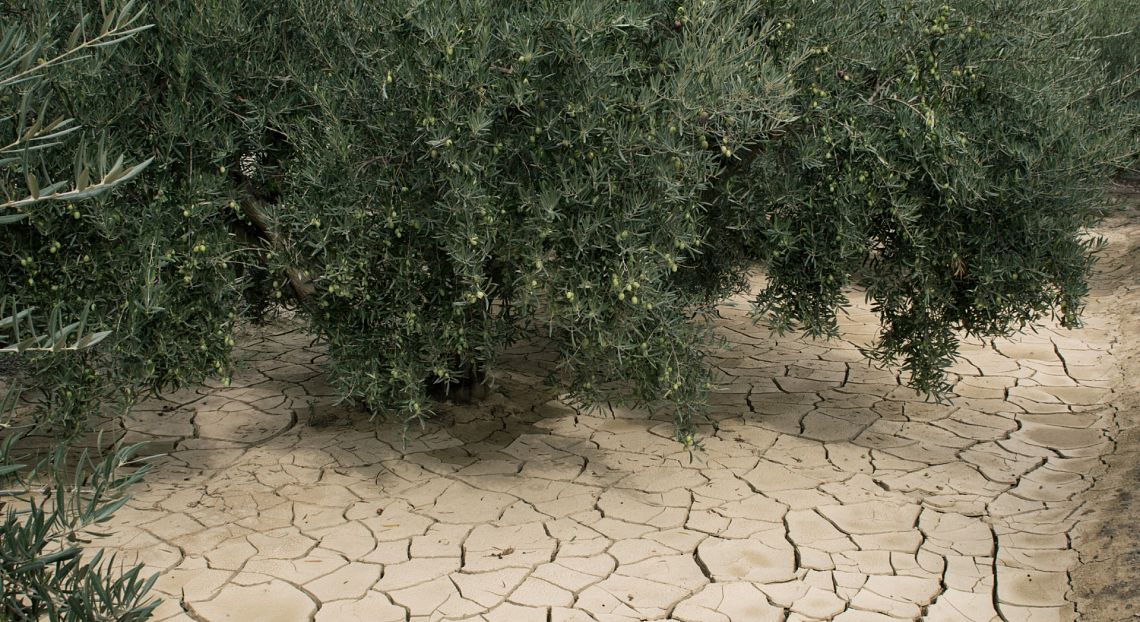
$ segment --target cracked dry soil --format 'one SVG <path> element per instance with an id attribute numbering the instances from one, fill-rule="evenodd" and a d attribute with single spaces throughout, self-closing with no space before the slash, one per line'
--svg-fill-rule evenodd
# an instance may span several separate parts
<path id="1" fill-rule="evenodd" d="M 1110 244 L 1092 286 L 1086 327 L 1072 332 L 1050 327 L 1014 339 L 968 343 L 953 371 L 956 397 L 951 404 L 929 404 L 900 384 L 896 373 L 869 367 L 856 350 L 874 335 L 875 320 L 857 294 L 841 340 L 774 339 L 749 324 L 743 298 L 725 304 L 721 329 L 734 346 L 713 359 L 726 378 L 704 431 L 706 451 L 692 456 L 673 441 L 668 417 L 650 412 L 576 410 L 541 387 L 552 358 L 536 343 L 515 348 L 497 377 L 500 391 L 477 407 L 444 406 L 444 424 L 413 431 L 403 444 L 398 425 L 374 425 L 361 413 L 336 406 L 321 373 L 322 350 L 287 322 L 249 333 L 241 350 L 242 369 L 230 387 L 210 386 L 142 403 L 115 425 L 126 440 L 150 439 L 168 450 L 117 516 L 103 545 L 163 573 L 154 588 L 165 599 L 154 620 L 271 622 L 412 621 L 555 622 L 672 620 L 679 622 L 898 622 L 1014 622 L 1135 620 L 1138 504 L 1137 341 L 1140 312 L 1140 220 L 1134 204 L 1101 227 Z"/>
<path id="2" fill-rule="evenodd" d="M 1086 505 L 1073 532 L 1074 543 L 1080 555 L 1079 563 L 1072 572 L 1076 600 L 1084 622 L 1120 622 L 1140 620 L 1140 531 L 1140 434 L 1140 293 L 1140 183 L 1128 187 L 1120 187 L 1116 193 L 1124 208 L 1105 222 L 1105 229 L 1123 257 L 1114 275 L 1105 271 L 1102 284 L 1115 306 L 1108 311 L 1117 316 L 1120 328 L 1119 341 L 1112 350 L 1125 381 L 1114 401 L 1119 418 L 1115 452 L 1105 458 L 1107 469 L 1085 497 Z"/>

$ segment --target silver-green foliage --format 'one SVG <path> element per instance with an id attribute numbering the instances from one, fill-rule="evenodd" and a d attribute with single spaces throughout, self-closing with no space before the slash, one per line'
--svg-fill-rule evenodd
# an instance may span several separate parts
<path id="1" fill-rule="evenodd" d="M 882 331 L 870 356 L 885 362 L 901 361 L 912 385 L 937 394 L 947 390 L 942 370 L 951 363 L 963 335 L 986 337 L 1009 334 L 1054 316 L 1065 326 L 1077 326 L 1098 241 L 1086 231 L 1096 220 L 1106 173 L 1127 151 L 1127 132 L 1115 109 L 1096 109 L 1091 95 L 1105 82 L 1088 39 L 1087 10 L 1081 2 L 1044 5 L 1031 0 L 973 1 L 952 4 L 866 0 L 844 8 L 860 19 L 840 15 L 826 4 L 786 2 L 788 31 L 815 52 L 799 74 L 801 122 L 793 140 L 782 142 L 774 157 L 757 161 L 756 177 L 775 180 L 764 184 L 765 224 L 758 230 L 772 281 L 758 299 L 764 319 L 780 328 L 800 322 L 814 333 L 835 334 L 834 310 L 844 303 L 843 286 L 859 284 L 882 320 Z"/>
<path id="2" fill-rule="evenodd" d="M 411 423 L 428 412 L 425 379 L 447 379 L 492 365 L 511 342 L 542 338 L 559 354 L 554 380 L 588 401 L 625 398 L 672 407 L 683 438 L 713 379 L 705 366 L 711 305 L 744 287 L 746 271 L 759 264 L 770 279 L 758 296 L 757 317 L 775 327 L 832 335 L 849 285 L 862 285 L 883 321 L 872 357 L 901 364 L 913 386 L 938 395 L 962 334 L 998 336 L 1056 314 L 1069 326 L 1078 320 L 1095 243 L 1084 234 L 1097 215 L 1092 201 L 1120 142 L 1115 108 L 1096 108 L 1093 93 L 1106 82 L 1089 44 L 1085 1 L 973 0 L 948 6 L 929 0 L 862 0 L 844 5 L 806 0 L 539 0 L 534 2 L 365 0 L 174 0 L 154 15 L 155 28 L 120 49 L 113 81 L 72 72 L 54 77 L 62 108 L 89 127 L 112 130 L 113 149 L 155 162 L 128 187 L 76 216 L 61 204 L 3 232 L 31 263 L 3 267 L 23 293 L 63 281 L 117 330 L 73 376 L 108 367 L 118 378 L 165 386 L 225 373 L 235 315 L 281 300 L 294 304 L 332 351 L 331 377 L 344 396 Z"/>
<path id="3" fill-rule="evenodd" d="M 292 25 L 307 35 L 285 61 L 317 120 L 287 130 L 296 150 L 272 213 L 289 240 L 280 259 L 321 276 L 310 319 L 333 349 L 332 376 L 345 392 L 413 419 L 425 412 L 423 379 L 459 375 L 471 359 L 488 366 L 513 338 L 545 338 L 561 355 L 556 379 L 588 401 L 622 398 L 672 403 L 683 430 L 711 380 L 702 362 L 708 325 L 691 319 L 736 284 L 745 266 L 723 256 L 712 279 L 696 283 L 685 271 L 711 237 L 709 214 L 746 200 L 724 190 L 751 150 L 780 136 L 794 119 L 792 74 L 801 56 L 774 57 L 769 44 L 776 30 L 763 2 L 538 2 L 526 4 L 471 1 L 448 4 L 388 2 L 341 3 L 295 2 Z"/>
<path id="4" fill-rule="evenodd" d="M 11 462 L 19 434 L 9 435 L 0 449 L 0 492 L 5 510 L 0 527 L 0 617 L 8 621 L 92 622 L 96 621 L 139 622 L 148 618 L 158 602 L 146 596 L 158 575 L 142 576 L 142 566 L 125 567 L 116 557 L 102 551 L 84 555 L 81 547 L 106 534 L 100 529 L 126 501 L 125 491 L 140 480 L 147 469 L 135 460 L 139 446 L 126 447 L 97 460 L 83 452 L 76 461 L 68 461 L 69 447 L 60 444 L 49 456 L 30 466 Z"/>
<path id="5" fill-rule="evenodd" d="M 77 460 L 68 460 L 72 452 L 66 438 L 61 438 L 47 457 L 37 458 L 19 445 L 28 428 L 17 428 L 8 419 L 20 394 L 11 377 L 4 379 L 5 394 L 0 403 L 4 440 L 0 447 L 0 505 L 4 513 L 0 533 L 0 618 L 9 621 L 89 622 L 103 619 L 130 622 L 146 620 L 157 604 L 146 596 L 156 577 L 141 577 L 142 566 L 127 568 L 101 551 L 85 557 L 81 549 L 126 501 L 125 490 L 140 479 L 147 469 L 134 460 L 139 446 L 126 447 L 96 460 L 83 451 Z M 78 127 L 73 120 L 64 116 L 49 119 L 42 82 L 49 71 L 90 60 L 94 50 L 119 43 L 140 31 L 141 12 L 130 1 L 109 8 L 100 26 L 83 16 L 62 46 L 51 38 L 51 21 L 38 31 L 13 24 L 0 35 L 0 99 L 11 107 L 0 109 L 0 125 L 10 142 L 0 147 L 0 227 L 21 227 L 35 210 L 51 202 L 78 202 L 102 196 L 139 174 L 149 162 L 126 167 L 121 157 L 108 168 L 104 149 L 100 148 L 97 163 L 89 163 L 85 149 L 75 150 L 73 179 L 46 183 L 54 154 Z M 0 356 L 7 358 L 36 352 L 48 357 L 76 355 L 95 346 L 111 333 L 107 330 L 89 330 L 89 310 L 84 304 L 76 321 L 65 320 L 64 304 L 54 303 L 45 323 L 6 286 L 0 293 Z M 35 379 L 40 389 L 74 395 L 65 377 L 42 376 Z M 55 286 L 49 299 L 66 295 Z M 6 249 L 26 266 L 28 259 Z M 32 464 L 18 463 L 23 457 L 32 457 Z M 22 176 L 22 188 L 11 182 Z M 68 414 L 51 412 L 53 420 Z"/>
<path id="6" fill-rule="evenodd" d="M 1105 67 L 1109 83 L 1096 87 L 1097 96 L 1109 110 L 1118 110 L 1123 113 L 1119 122 L 1123 128 L 1131 128 L 1127 135 L 1129 149 L 1120 166 L 1121 171 L 1135 179 L 1140 173 L 1140 13 L 1132 0 L 1087 0 L 1093 47 L 1098 53 L 1098 59 Z"/>
<path id="7" fill-rule="evenodd" d="M 160 85 L 135 83 L 138 57 L 159 35 L 149 26 L 160 12 L 146 15 L 138 2 L 60 2 L 37 0 L 0 6 L 0 16 L 6 24 L 3 67 L 9 68 L 0 95 L 6 116 L 0 117 L 0 134 L 23 141 L 5 151 L 0 181 L 4 194 L 0 216 L 13 223 L 3 229 L 3 297 L 16 300 L 22 309 L 51 309 L 62 318 L 100 318 L 89 329 L 100 332 L 112 331 L 98 348 L 25 356 L 24 377 L 44 389 L 44 415 L 61 425 L 63 433 L 78 429 L 96 406 L 103 409 L 139 385 L 166 386 L 201 380 L 206 373 L 224 370 L 230 327 L 237 308 L 234 269 L 220 254 L 196 252 L 205 241 L 220 240 L 214 248 L 229 247 L 229 259 L 236 255 L 223 226 L 211 222 L 205 198 L 224 176 L 163 177 L 174 161 L 192 169 L 195 163 L 162 151 L 142 119 L 154 112 L 130 97 Z M 163 132 L 161 142 L 179 133 Z M 50 317 L 39 317 L 32 326 L 39 326 Z M 173 151 L 186 146 L 176 140 Z"/>
<path id="8" fill-rule="evenodd" d="M 274 214 L 288 240 L 279 257 L 318 276 L 320 291 L 309 317 L 333 347 L 333 374 L 346 393 L 418 416 L 424 375 L 444 376 L 467 356 L 490 362 L 512 337 L 537 334 L 552 341 L 560 351 L 561 381 L 586 398 L 630 397 L 671 402 L 683 432 L 706 387 L 704 325 L 689 318 L 740 287 L 748 266 L 763 264 L 770 280 L 758 296 L 757 317 L 774 327 L 832 336 L 848 285 L 861 285 L 882 319 L 882 331 L 870 357 L 902 365 L 912 386 L 939 396 L 962 335 L 1000 336 L 1055 315 L 1066 325 L 1077 324 L 1096 241 L 1088 238 L 1098 190 L 1123 138 L 1110 111 L 1093 110 L 1089 94 L 1105 82 L 1088 41 L 1084 4 L 1044 7 L 1030 0 L 955 3 L 873 0 L 845 5 L 809 2 L 539 2 L 526 5 L 471 1 L 442 7 L 431 4 L 293 2 L 289 25 L 305 35 L 285 63 L 317 120 L 281 129 L 297 151 L 283 175 Z"/>

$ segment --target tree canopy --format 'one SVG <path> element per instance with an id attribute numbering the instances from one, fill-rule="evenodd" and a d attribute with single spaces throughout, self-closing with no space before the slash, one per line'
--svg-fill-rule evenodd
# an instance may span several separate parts
<path id="1" fill-rule="evenodd" d="M 61 114 L 85 128 L 58 139 L 79 149 L 97 133 L 128 162 L 154 162 L 128 184 L 81 207 L 55 187 L 39 189 L 51 200 L 21 205 L 31 180 L 76 168 L 68 150 L 43 150 L 4 163 L 5 216 L 22 220 L 0 230 L 5 293 L 39 307 L 66 295 L 64 315 L 89 311 L 114 332 L 100 346 L 70 356 L 33 359 L 32 371 L 56 406 L 78 412 L 109 387 L 166 387 L 229 374 L 234 325 L 280 304 L 294 307 L 331 351 L 330 376 L 343 394 L 383 416 L 413 421 L 429 413 L 429 385 L 492 370 L 503 348 L 522 338 L 542 337 L 560 354 L 554 381 L 586 401 L 633 399 L 668 406 L 684 436 L 714 380 L 704 363 L 715 303 L 745 288 L 748 271 L 760 267 L 768 281 L 756 295 L 756 319 L 775 329 L 832 335 L 853 286 L 866 294 L 883 321 L 869 357 L 902 367 L 914 388 L 937 395 L 963 335 L 1002 335 L 1054 315 L 1067 325 L 1077 324 L 1097 243 L 1085 233 L 1097 215 L 1096 194 L 1121 149 L 1120 126 L 1092 94 L 1106 80 L 1088 38 L 1086 3 L 972 0 L 951 6 L 925 0 L 863 0 L 844 6 L 800 0 L 623 0 L 429 3 L 400 0 L 174 0 L 147 14 L 154 27 L 109 52 L 114 72 L 74 65 L 46 68 L 44 108 L 0 119 L 5 136 Z M 26 0 L 0 7 L 4 19 L 29 31 L 59 29 L 42 47 L 63 46 L 82 4 Z M 31 87 L 17 85 L 2 94 L 11 110 Z"/>

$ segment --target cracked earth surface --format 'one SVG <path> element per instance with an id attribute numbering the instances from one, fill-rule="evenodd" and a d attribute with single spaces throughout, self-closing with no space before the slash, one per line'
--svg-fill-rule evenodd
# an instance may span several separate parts
<path id="1" fill-rule="evenodd" d="M 1048 622 L 1078 619 L 1086 605 L 1073 578 L 1085 552 L 1073 540 L 1090 508 L 1087 499 L 1129 419 L 1121 409 L 1129 385 L 1120 368 L 1121 300 L 1139 301 L 1135 220 L 1102 229 L 1111 244 L 1095 278 L 1085 327 L 1073 332 L 1049 327 L 1011 340 L 967 343 L 953 372 L 956 396 L 951 404 L 929 404 L 900 384 L 896 373 L 870 367 L 856 350 L 873 336 L 877 322 L 857 295 L 840 340 L 774 339 L 749 323 L 743 298 L 724 305 L 721 331 L 733 345 L 713 360 L 726 379 L 702 433 L 706 451 L 692 455 L 674 441 L 667 416 L 641 411 L 583 412 L 569 406 L 540 385 L 551 358 L 538 345 L 514 348 L 496 379 L 502 390 L 477 407 L 442 406 L 441 421 L 402 440 L 399 425 L 375 425 L 363 414 L 336 405 L 321 372 L 322 349 L 286 322 L 246 335 L 234 384 L 180 392 L 142 403 L 120 422 L 128 440 L 148 439 L 165 452 L 99 543 L 162 573 L 154 589 L 164 600 L 154 620 L 372 622 L 459 620 L 494 622 L 676 621 L 681 622 L 898 622 Z"/>

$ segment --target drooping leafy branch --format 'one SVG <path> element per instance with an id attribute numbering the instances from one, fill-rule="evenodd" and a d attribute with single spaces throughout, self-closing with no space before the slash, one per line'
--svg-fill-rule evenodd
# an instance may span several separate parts
<path id="1" fill-rule="evenodd" d="M 158 603 L 146 597 L 156 577 L 143 578 L 141 565 L 126 569 L 101 551 L 85 558 L 81 549 L 126 501 L 125 490 L 140 479 L 147 468 L 134 462 L 138 446 L 124 448 L 97 460 L 84 453 L 72 462 L 66 436 L 60 438 L 49 457 L 33 458 L 33 465 L 17 462 L 29 453 L 18 444 L 28 429 L 15 427 L 9 419 L 20 394 L 18 379 L 5 378 L 0 408 L 0 426 L 5 436 L 0 448 L 0 495 L 4 514 L 0 532 L 0 617 L 6 620 L 40 620 L 86 622 L 96 620 L 142 621 L 148 618 Z M 74 182 L 55 182 L 41 188 L 38 174 L 79 127 L 67 116 L 48 121 L 48 103 L 37 106 L 38 99 L 46 95 L 41 83 L 48 71 L 69 69 L 90 58 L 92 50 L 117 44 L 140 32 L 142 10 L 129 1 L 110 7 L 97 34 L 88 33 L 90 18 L 84 15 L 63 47 L 57 47 L 51 38 L 51 21 L 39 24 L 38 36 L 30 37 L 20 23 L 7 28 L 0 39 L 0 102 L 17 105 L 10 110 L 0 109 L 0 128 L 14 132 L 14 139 L 0 148 L 0 181 L 5 197 L 0 203 L 0 227 L 23 227 L 32 210 L 49 202 L 66 202 L 75 214 L 74 202 L 97 198 L 138 175 L 150 161 L 126 168 L 122 156 L 108 169 L 105 150 L 99 149 L 99 165 L 88 165 L 84 148 L 76 149 Z M 89 308 L 84 304 L 77 321 L 67 322 L 63 304 L 53 304 L 45 327 L 35 320 L 35 307 L 21 307 L 18 296 L 0 290 L 0 356 L 10 357 L 38 352 L 47 357 L 61 357 L 92 349 L 110 334 L 110 330 L 89 330 Z M 34 378 L 38 388 L 76 396 L 73 388 L 59 378 L 45 375 Z M 10 180 L 22 173 L 28 194 L 23 198 L 13 194 Z M 68 412 L 48 412 L 52 421 L 66 419 Z M 33 259 L 16 254 L 20 263 L 26 267 Z M 67 292 L 51 289 L 56 298 Z"/>

